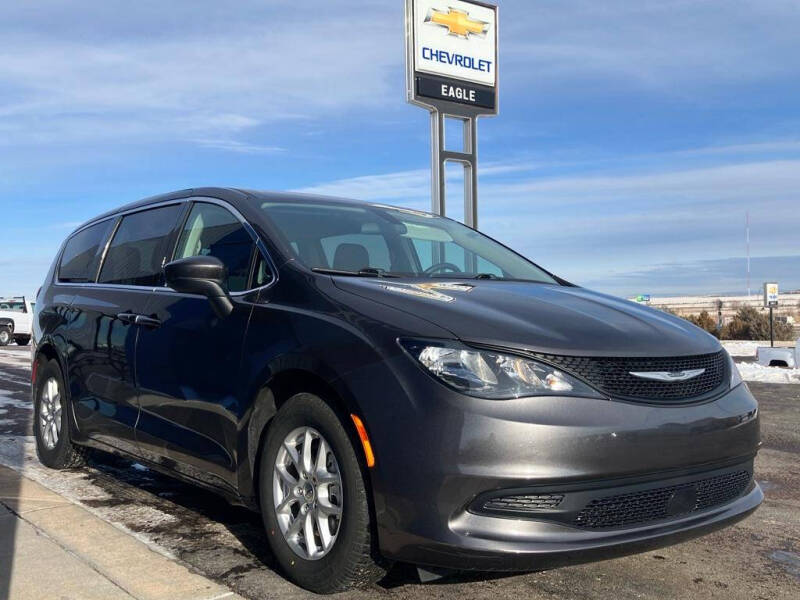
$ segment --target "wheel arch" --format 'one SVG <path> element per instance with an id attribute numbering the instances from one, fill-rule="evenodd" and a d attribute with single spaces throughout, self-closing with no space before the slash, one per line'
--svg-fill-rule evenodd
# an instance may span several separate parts
<path id="1" fill-rule="evenodd" d="M 373 556 L 379 557 L 377 521 L 375 503 L 370 473 L 356 428 L 350 416 L 360 412 L 355 399 L 340 380 L 336 380 L 339 386 L 326 380 L 317 373 L 301 368 L 291 368 L 276 374 L 265 383 L 259 390 L 254 401 L 253 410 L 248 426 L 248 458 L 247 481 L 240 483 L 240 493 L 245 492 L 241 497 L 253 508 L 260 509 L 259 488 L 260 463 L 265 439 L 269 425 L 281 407 L 292 397 L 298 393 L 304 392 L 316 395 L 332 408 L 338 417 L 353 446 L 364 481 L 372 534 Z"/>
<path id="2" fill-rule="evenodd" d="M 243 496 L 251 495 L 258 503 L 258 475 L 264 439 L 271 421 L 280 409 L 292 396 L 302 392 L 311 393 L 319 397 L 328 404 L 338 416 L 356 449 L 361 463 L 363 457 L 355 428 L 349 415 L 358 412 L 358 406 L 348 392 L 340 386 L 335 386 L 317 373 L 300 367 L 293 367 L 275 374 L 259 388 L 255 395 L 251 414 L 247 428 L 247 481 L 242 483 Z"/>
<path id="3" fill-rule="evenodd" d="M 50 360 L 55 360 L 58 364 L 60 369 L 65 380 L 65 386 L 68 388 L 66 380 L 67 372 L 65 363 L 55 346 L 50 340 L 44 340 L 37 344 L 33 361 L 39 361 L 43 359 Z"/>
<path id="4" fill-rule="evenodd" d="M 69 417 L 68 422 L 72 430 L 73 434 L 77 431 L 77 427 L 72 410 L 70 387 L 66 362 L 54 343 L 49 339 L 44 339 L 36 345 L 32 363 L 32 368 L 40 369 L 43 362 L 53 360 L 58 364 L 64 385 L 64 392 L 69 407 L 68 411 Z M 38 378 L 34 381 L 32 378 L 31 393 L 31 401 L 35 403 L 36 388 Z"/>

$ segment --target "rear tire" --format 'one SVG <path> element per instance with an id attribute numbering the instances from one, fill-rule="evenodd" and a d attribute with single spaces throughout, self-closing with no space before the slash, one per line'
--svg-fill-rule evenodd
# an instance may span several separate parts
<path id="1" fill-rule="evenodd" d="M 66 400 L 64 381 L 59 364 L 54 359 L 42 363 L 38 371 L 34 400 L 34 431 L 37 455 L 41 463 L 52 469 L 75 469 L 85 465 L 88 449 L 74 445 L 71 440 L 68 419 L 68 404 Z"/>
<path id="2" fill-rule="evenodd" d="M 17 345 L 22 346 L 27 346 L 30 342 L 30 336 L 27 336 L 21 335 L 19 336 L 15 336 L 15 341 Z"/>
<path id="3" fill-rule="evenodd" d="M 11 329 L 7 326 L 0 326 L 0 347 L 8 346 L 13 340 L 13 334 Z"/>
<path id="4" fill-rule="evenodd" d="M 269 426 L 262 449 L 259 474 L 261 511 L 271 549 L 286 576 L 298 585 L 315 593 L 330 594 L 372 584 L 385 575 L 385 569 L 376 562 L 377 554 L 364 478 L 356 451 L 340 420 L 330 406 L 317 396 L 302 392 L 294 396 L 283 406 Z M 301 445 L 295 448 L 294 457 L 302 464 L 303 438 L 313 449 L 313 468 L 299 471 L 284 441 L 294 439 L 298 431 Z M 316 558 L 309 558 L 308 544 L 305 530 L 293 530 L 291 524 L 301 518 L 307 508 L 311 516 L 311 537 Z M 275 496 L 288 502 L 279 519 Z M 325 506 L 336 504 L 341 518 L 332 515 Z M 281 465 L 290 478 L 284 480 L 275 467 Z M 338 484 L 318 484 L 326 479 L 341 482 L 341 491 Z M 332 535 L 333 543 L 325 549 L 325 539 Z M 318 452 L 324 441 L 329 452 Z M 307 431 L 312 432 L 313 440 L 303 437 Z M 322 524 L 315 518 L 322 513 Z M 300 490 L 290 499 L 293 490 Z M 325 536 L 319 527 L 326 527 Z M 301 493 L 304 485 L 308 495 Z M 316 465 L 325 464 L 321 471 Z"/>

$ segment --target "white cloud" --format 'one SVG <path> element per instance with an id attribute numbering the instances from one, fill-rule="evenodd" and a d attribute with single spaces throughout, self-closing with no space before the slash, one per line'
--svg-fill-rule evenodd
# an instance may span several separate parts
<path id="1" fill-rule="evenodd" d="M 430 196 L 430 169 L 417 169 L 391 173 L 363 176 L 338 180 L 307 186 L 293 190 L 297 192 L 353 198 L 368 201 L 402 201 L 406 204 L 419 202 L 423 196 L 428 203 Z M 520 163 L 513 162 L 479 165 L 479 177 L 492 177 L 536 170 L 544 165 L 534 162 Z M 456 183 L 461 176 L 452 171 L 447 171 L 448 183 Z"/>
<path id="2" fill-rule="evenodd" d="M 286 149 L 275 146 L 266 146 L 241 142 L 235 140 L 217 139 L 201 139 L 193 141 L 202 147 L 216 150 L 220 150 L 242 154 L 272 154 L 284 152 Z"/>
<path id="3" fill-rule="evenodd" d="M 503 21 L 504 41 L 502 53 L 504 69 L 513 68 L 515 77 L 548 85 L 565 86 L 580 80 L 588 92 L 600 80 L 604 88 L 623 84 L 652 89 L 674 96 L 698 97 L 698 91 L 725 84 L 738 84 L 787 77 L 800 71 L 798 61 L 785 58 L 796 55 L 796 33 L 800 18 L 796 3 L 789 0 L 754 0 L 735 2 L 727 0 L 653 0 L 649 1 L 609 0 L 600 3 L 589 0 L 569 0 L 561 2 L 540 3 L 530 9 L 530 19 Z M 516 9 L 519 2 L 503 4 L 503 14 Z"/>
<path id="4" fill-rule="evenodd" d="M 532 200 L 540 200 L 546 203 L 574 203 L 581 204 L 630 199 L 643 206 L 668 199 L 706 203 L 735 200 L 752 202 L 797 197 L 800 192 L 800 160 L 776 160 L 763 162 L 751 162 L 693 169 L 666 170 L 637 174 L 591 176 L 573 175 L 564 177 L 533 179 L 518 182 L 493 185 L 483 193 L 495 196 L 497 201 L 505 203 L 524 195 Z"/>
<path id="5" fill-rule="evenodd" d="M 160 2 L 59 2 L 40 0 L 35 9 L 25 3 L 4 7 L 0 61 L 0 144 L 8 145 L 108 141 L 227 139 L 262 126 L 292 120 L 322 118 L 360 110 L 381 111 L 390 106 L 402 107 L 402 6 L 384 3 L 340 2 L 239 1 L 234 12 L 207 0 L 170 4 L 167 10 Z M 641 1 L 615 0 L 600 3 L 584 0 L 532 4 L 527 0 L 506 0 L 501 7 L 503 78 L 505 93 L 533 84 L 568 88 L 577 82 L 582 88 L 567 93 L 576 98 L 629 85 L 656 88 L 662 93 L 705 99 L 714 85 L 794 78 L 800 71 L 796 55 L 796 35 L 800 22 L 795 2 L 788 0 Z"/>
<path id="6" fill-rule="evenodd" d="M 644 172 L 597 176 L 578 173 L 560 177 L 542 175 L 514 180 L 506 176 L 536 170 L 541 165 L 521 163 L 501 163 L 480 168 L 481 194 L 487 204 L 484 209 L 512 204 L 518 205 L 520 198 L 535 202 L 537 206 L 594 204 L 614 200 L 632 200 L 641 205 L 661 203 L 669 199 L 683 203 L 715 204 L 730 200 L 753 201 L 781 200 L 800 196 L 800 159 L 736 163 L 698 168 L 663 168 Z M 429 195 L 430 170 L 420 169 L 343 179 L 301 188 L 294 191 L 349 197 L 371 201 L 386 201 L 396 199 L 413 199 Z"/>
<path id="7" fill-rule="evenodd" d="M 293 191 L 304 193 L 346 197 L 369 201 L 412 200 L 422 195 L 427 187 L 430 191 L 430 170 L 420 169 L 350 178 L 299 188 Z"/>
<path id="8" fill-rule="evenodd" d="M 391 23 L 373 21 L 368 11 L 308 19 L 292 7 L 284 6 L 283 18 L 236 24 L 236 28 L 208 33 L 179 28 L 160 36 L 97 37 L 73 35 L 69 26 L 56 30 L 32 27 L 2 32 L 4 50 L 0 51 L 0 90 L 5 100 L 0 108 L 0 144 L 11 146 L 34 143 L 110 140 L 125 142 L 154 139 L 173 141 L 212 138 L 241 134 L 261 125 L 296 119 L 306 119 L 384 105 L 391 94 L 390 73 L 403 61 L 398 44 L 386 43 L 387 36 L 397 33 Z M 90 9 L 77 7 L 71 19 L 92 18 Z M 354 27 L 361 32 L 357 37 L 338 35 Z"/>
<path id="9" fill-rule="evenodd" d="M 790 154 L 795 154 L 800 153 L 800 140 L 775 140 L 769 141 L 744 143 L 712 146 L 675 152 L 674 155 L 695 156 L 743 155 L 754 154 L 769 154 L 773 153 Z"/>

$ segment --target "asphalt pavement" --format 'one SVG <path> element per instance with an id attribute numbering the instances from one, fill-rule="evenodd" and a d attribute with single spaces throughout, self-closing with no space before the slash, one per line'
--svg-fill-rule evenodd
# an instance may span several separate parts
<path id="1" fill-rule="evenodd" d="M 343 594 L 342 598 L 435 598 L 464 600 L 493 597 L 649 599 L 678 598 L 772 599 L 800 597 L 800 385 L 750 384 L 761 405 L 764 446 L 757 461 L 756 475 L 766 494 L 766 502 L 755 514 L 735 526 L 690 542 L 644 554 L 556 570 L 508 576 L 480 573 L 457 574 L 434 583 L 420 584 L 412 567 L 397 564 L 385 579 L 372 589 Z M 134 462 L 100 454 L 94 455 L 88 468 L 72 472 L 55 472 L 40 465 L 36 459 L 31 436 L 32 409 L 29 398 L 29 349 L 12 346 L 0 349 L 0 465 L 11 467 L 30 481 L 80 507 L 92 517 L 137 541 L 140 552 L 155 553 L 225 590 L 249 599 L 291 599 L 311 596 L 284 580 L 274 567 L 258 515 L 230 505 L 217 496 L 158 474 Z M 46 579 L 41 579 L 41 597 L 58 597 Z M 0 564 L 0 591 L 3 587 L 4 570 Z M 0 501 L 7 509 L 13 502 L 4 497 Z"/>

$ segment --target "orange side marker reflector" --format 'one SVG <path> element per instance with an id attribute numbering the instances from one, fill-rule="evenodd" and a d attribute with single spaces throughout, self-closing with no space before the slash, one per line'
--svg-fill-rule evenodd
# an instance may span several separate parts
<path id="1" fill-rule="evenodd" d="M 35 386 L 36 382 L 39 361 L 34 359 L 32 367 L 31 380 L 32 386 Z"/>
<path id="2" fill-rule="evenodd" d="M 370 468 L 374 467 L 375 463 L 375 458 L 370 441 L 363 423 L 357 415 L 351 413 L 351 418 L 355 426 L 364 450 L 367 466 Z"/>

